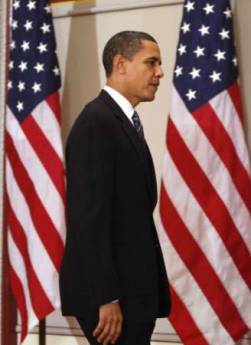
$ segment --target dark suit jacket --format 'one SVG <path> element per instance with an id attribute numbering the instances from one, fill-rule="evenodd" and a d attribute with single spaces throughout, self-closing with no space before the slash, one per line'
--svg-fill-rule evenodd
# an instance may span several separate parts
<path id="1" fill-rule="evenodd" d="M 170 308 L 170 301 L 167 277 L 152 215 L 157 198 L 155 174 L 150 153 L 147 146 L 138 136 L 133 126 L 117 104 L 105 91 L 101 91 L 98 97 L 86 106 L 76 121 L 69 136 L 66 153 L 67 175 L 67 236 L 65 252 L 60 277 L 60 285 L 63 315 L 85 316 L 97 312 L 99 305 L 119 299 L 124 318 L 131 321 L 144 320 L 168 316 Z"/>

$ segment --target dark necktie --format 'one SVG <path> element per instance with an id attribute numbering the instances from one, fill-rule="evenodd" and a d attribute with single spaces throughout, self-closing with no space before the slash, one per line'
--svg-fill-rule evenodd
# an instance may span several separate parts
<path id="1" fill-rule="evenodd" d="M 135 110 L 134 113 L 132 117 L 133 124 L 138 134 L 141 139 L 144 139 L 144 134 L 143 127 L 140 120 L 138 113 Z"/>

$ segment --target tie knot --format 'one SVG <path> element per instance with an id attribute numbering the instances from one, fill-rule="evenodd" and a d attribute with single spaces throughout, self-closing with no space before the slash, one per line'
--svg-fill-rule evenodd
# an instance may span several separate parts
<path id="1" fill-rule="evenodd" d="M 133 124 L 138 134 L 141 138 L 144 138 L 143 126 L 142 125 L 138 114 L 135 110 L 134 113 L 132 117 Z"/>

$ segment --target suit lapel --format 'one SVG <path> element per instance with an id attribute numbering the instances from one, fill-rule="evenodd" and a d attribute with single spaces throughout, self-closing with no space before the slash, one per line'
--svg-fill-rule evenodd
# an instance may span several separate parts
<path id="1" fill-rule="evenodd" d="M 102 99 L 109 107 L 112 111 L 115 116 L 122 122 L 122 126 L 124 131 L 128 137 L 137 153 L 139 157 L 140 162 L 143 169 L 147 187 L 151 201 L 154 199 L 153 204 L 155 204 L 156 198 L 156 182 L 154 170 L 152 161 L 150 153 L 146 143 L 142 142 L 133 126 L 127 117 L 119 106 L 106 91 L 102 90 L 98 97 Z"/>

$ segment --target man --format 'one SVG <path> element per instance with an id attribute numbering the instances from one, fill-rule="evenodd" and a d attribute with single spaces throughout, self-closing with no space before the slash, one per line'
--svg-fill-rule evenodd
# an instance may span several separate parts
<path id="1" fill-rule="evenodd" d="M 103 62 L 107 78 L 107 84 L 98 97 L 86 106 L 74 124 L 68 139 L 66 159 L 67 167 L 67 187 L 68 227 L 65 254 L 62 266 L 60 282 L 63 315 L 75 315 L 90 344 L 149 345 L 156 318 L 168 316 L 170 309 L 170 301 L 167 277 L 152 215 L 157 199 L 155 175 L 151 156 L 144 138 L 143 130 L 138 116 L 134 109 L 139 103 L 153 100 L 163 74 L 159 48 L 154 38 L 144 32 L 124 31 L 113 36 L 106 45 L 103 54 Z"/>

